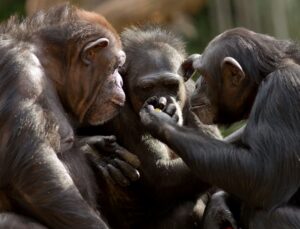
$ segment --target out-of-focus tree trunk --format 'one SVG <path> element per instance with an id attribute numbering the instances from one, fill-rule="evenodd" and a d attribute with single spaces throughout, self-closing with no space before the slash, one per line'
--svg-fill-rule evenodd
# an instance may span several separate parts
<path id="1" fill-rule="evenodd" d="M 209 6 L 211 13 L 210 19 L 213 23 L 212 25 L 215 30 L 215 33 L 220 33 L 227 29 L 238 26 L 246 27 L 255 31 L 260 32 L 271 34 L 279 38 L 289 38 L 288 9 L 288 5 L 297 0 L 251 0 L 253 1 L 245 0 L 209 0 Z"/>
<path id="2" fill-rule="evenodd" d="M 260 18 L 258 14 L 258 10 L 257 1 L 255 0 L 251 1 L 247 0 L 234 0 L 233 3 L 235 13 L 236 17 L 235 15 L 236 26 L 242 26 L 256 31 L 260 31 L 261 30 L 260 25 Z"/>
<path id="3" fill-rule="evenodd" d="M 272 0 L 272 3 L 270 2 L 272 21 L 273 19 L 274 34 L 276 37 L 285 39 L 289 38 L 288 24 L 287 19 L 287 1 L 285 0 Z"/>
<path id="4" fill-rule="evenodd" d="M 210 13 L 210 19 L 212 23 L 212 26 L 214 30 L 214 33 L 219 33 L 225 30 L 233 27 L 233 21 L 230 0 L 209 0 L 208 3 L 209 3 Z"/>

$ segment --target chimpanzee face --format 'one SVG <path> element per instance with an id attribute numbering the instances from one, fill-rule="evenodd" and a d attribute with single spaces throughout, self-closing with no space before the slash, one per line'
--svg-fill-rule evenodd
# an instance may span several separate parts
<path id="1" fill-rule="evenodd" d="M 207 75 L 202 74 L 198 79 L 196 82 L 196 85 L 195 90 L 191 98 L 191 111 L 193 111 L 199 118 L 203 123 L 208 124 L 213 124 L 215 121 L 218 111 L 217 103 L 216 90 L 214 91 L 211 85 L 212 84 L 208 82 Z"/>
<path id="2" fill-rule="evenodd" d="M 72 50 L 74 58 L 70 59 L 70 62 L 65 83 L 66 102 L 80 122 L 88 123 L 94 125 L 100 124 L 114 117 L 118 112 L 121 106 L 123 106 L 125 101 L 125 93 L 122 88 L 123 82 L 118 70 L 125 62 L 126 55 L 122 50 L 120 39 L 119 37 L 105 19 L 99 15 L 87 12 L 81 12 L 80 17 L 84 19 L 93 29 L 93 34 L 85 38 L 80 50 L 74 48 Z"/>
<path id="3" fill-rule="evenodd" d="M 130 65 L 126 66 L 127 72 L 124 78 L 126 86 L 127 94 L 135 112 L 138 114 L 144 103 L 147 99 L 153 96 L 163 97 L 172 97 L 179 102 L 180 106 L 183 107 L 185 100 L 185 90 L 183 77 L 178 74 L 178 71 L 183 60 L 183 58 L 177 51 L 166 44 L 162 44 L 161 47 L 145 50 L 140 50 L 136 57 L 129 57 Z M 134 62 L 130 60 L 135 60 Z"/>
<path id="4" fill-rule="evenodd" d="M 253 84 L 251 84 L 248 76 L 246 75 L 238 61 L 232 57 L 228 56 L 224 57 L 224 53 L 221 53 L 221 50 L 226 49 L 225 45 L 218 42 L 221 37 L 217 37 L 213 42 L 209 44 L 202 55 L 192 59 L 192 67 L 200 72 L 201 76 L 196 83 L 196 88 L 191 99 L 191 110 L 206 124 L 229 124 L 247 117 L 244 116 L 249 112 L 245 111 L 245 107 L 249 107 L 248 102 L 253 100 L 252 98 L 255 91 Z"/>

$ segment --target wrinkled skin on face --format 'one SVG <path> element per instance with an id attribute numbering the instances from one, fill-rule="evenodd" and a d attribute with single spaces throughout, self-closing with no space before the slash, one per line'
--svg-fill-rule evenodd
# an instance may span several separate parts
<path id="1" fill-rule="evenodd" d="M 186 69 L 190 71 L 197 70 L 201 75 L 196 83 L 196 88 L 191 98 L 191 109 L 200 119 L 205 124 L 228 124 L 248 117 L 250 110 L 249 105 L 253 103 L 254 98 L 257 85 L 244 75 L 243 69 L 239 65 L 233 58 L 220 56 L 221 55 L 216 56 L 216 53 L 221 53 L 222 45 L 215 45 L 213 40 L 207 47 L 202 55 L 195 54 L 190 56 L 185 62 Z"/>
<path id="2" fill-rule="evenodd" d="M 122 49 L 121 43 L 119 37 L 115 31 L 102 16 L 95 14 L 79 11 L 78 14 L 86 28 L 91 27 L 86 33 L 91 33 L 87 39 L 81 39 L 79 46 L 73 38 L 66 46 L 67 54 L 66 75 L 58 90 L 63 102 L 65 106 L 69 108 L 77 120 L 81 123 L 85 123 L 95 125 L 100 124 L 115 116 L 125 101 L 125 94 L 122 88 L 123 82 L 118 70 L 125 62 L 126 56 Z"/>
<path id="3" fill-rule="evenodd" d="M 98 90 L 99 92 L 96 97 L 94 102 L 88 109 L 84 118 L 84 121 L 89 122 L 89 124 L 95 125 L 103 123 L 115 116 L 119 111 L 120 107 L 124 105 L 125 101 L 125 94 L 122 88 L 123 84 L 123 81 L 119 73 L 118 68 L 122 66 L 124 62 L 125 53 L 121 51 L 115 56 L 115 64 L 113 65 L 112 72 L 109 72 L 103 77 L 106 78 L 105 83 L 101 85 L 101 86 Z"/>
<path id="4" fill-rule="evenodd" d="M 125 94 L 122 88 L 123 84 L 123 81 L 117 69 L 125 63 L 125 53 L 121 50 L 121 46 L 112 37 L 107 44 L 104 44 L 104 47 L 91 47 L 90 50 L 86 50 L 85 52 L 89 52 L 84 57 L 82 53 L 81 59 L 87 59 L 86 63 L 82 61 L 81 68 L 74 72 L 78 74 L 77 78 L 86 76 L 85 80 L 81 80 L 82 83 L 74 85 L 76 81 L 71 79 L 70 86 L 73 82 L 74 88 L 72 89 L 71 96 L 76 91 L 75 95 L 79 98 L 75 98 L 76 103 L 75 111 L 80 118 L 80 122 L 86 122 L 93 125 L 100 124 L 115 116 L 125 101 Z M 69 102 L 74 104 L 74 98 L 70 98 Z"/>
<path id="5" fill-rule="evenodd" d="M 214 123 L 214 119 L 217 113 L 217 109 L 211 102 L 207 95 L 211 93 L 211 90 L 208 85 L 207 82 L 203 76 L 200 76 L 196 82 L 196 87 L 191 98 L 191 111 L 193 111 L 199 118 L 204 124 L 212 124 Z"/>
<path id="6" fill-rule="evenodd" d="M 127 75 L 130 75 L 130 80 L 126 80 L 126 89 L 128 92 L 128 97 L 130 98 L 131 104 L 137 115 L 146 100 L 154 95 L 158 97 L 171 97 L 178 102 L 179 106 L 182 108 L 186 100 L 184 82 L 182 77 L 178 73 L 180 65 L 183 59 L 176 50 L 165 45 L 158 48 L 156 48 L 145 50 L 139 50 L 142 51 L 143 58 L 133 58 L 136 63 L 135 65 L 131 64 L 127 69 Z M 138 66 L 143 66 L 143 72 L 140 72 Z M 144 63 L 144 59 L 148 60 L 146 64 Z M 173 58 L 168 58 L 171 56 L 176 56 Z M 134 55 L 139 55 L 139 52 Z"/>

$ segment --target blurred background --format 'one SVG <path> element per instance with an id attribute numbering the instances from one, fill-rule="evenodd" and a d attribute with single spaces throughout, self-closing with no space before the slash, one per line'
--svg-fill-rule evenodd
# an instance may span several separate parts
<path id="1" fill-rule="evenodd" d="M 83 8 L 101 13 L 112 23 L 115 28 L 120 32 L 127 26 L 132 25 L 140 25 L 146 23 L 154 23 L 162 25 L 179 35 L 186 41 L 188 53 L 201 52 L 206 45 L 213 37 L 227 29 L 234 27 L 241 26 L 251 29 L 257 32 L 265 33 L 283 39 L 291 39 L 297 41 L 300 39 L 300 28 L 298 28 L 300 20 L 300 0 L 71 0 L 69 1 Z M 13 14 L 18 14 L 22 16 L 29 15 L 40 9 L 44 9 L 66 1 L 60 0 L 0 0 L 0 21 L 4 20 Z M 241 124 L 239 123 L 232 127 L 223 129 L 225 135 Z"/>
<path id="2" fill-rule="evenodd" d="M 298 29 L 300 18 L 300 0 L 188 0 L 71 0 L 71 2 L 83 8 L 101 13 L 121 32 L 125 26 L 134 24 L 153 23 L 157 23 L 165 26 L 169 29 L 180 35 L 186 40 L 189 53 L 201 52 L 207 43 L 217 34 L 229 28 L 241 26 L 251 29 L 257 32 L 266 33 L 277 37 L 278 38 L 300 40 L 300 29 Z M 12 14 L 29 15 L 40 9 L 48 8 L 58 3 L 65 2 L 65 0 L 0 0 L 0 21 L 4 20 Z"/>

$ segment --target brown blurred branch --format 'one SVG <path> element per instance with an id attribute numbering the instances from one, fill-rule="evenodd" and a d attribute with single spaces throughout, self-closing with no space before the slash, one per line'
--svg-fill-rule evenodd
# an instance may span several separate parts
<path id="1" fill-rule="evenodd" d="M 177 19 L 181 20 L 181 25 L 183 16 L 184 15 L 188 15 L 196 13 L 202 7 L 206 0 L 186 0 L 182 1 L 166 0 L 87 0 L 74 0 L 78 5 L 86 9 L 101 13 L 119 30 L 126 26 L 133 24 L 149 22 L 153 23 L 168 24 L 176 23 Z M 29 15 L 40 9 L 44 9 L 60 2 L 65 2 L 62 0 L 27 0 L 27 11 Z"/>
<path id="2" fill-rule="evenodd" d="M 183 1 L 165 0 L 128 0 L 124 1 L 114 0 L 110 0 L 98 6 L 95 11 L 100 12 L 110 20 L 115 26 L 120 27 L 126 26 L 133 23 L 143 23 L 149 21 L 157 23 L 169 23 L 175 20 L 178 15 L 183 14 L 191 14 L 196 12 L 200 9 L 204 2 L 203 0 L 187 0 Z"/>

